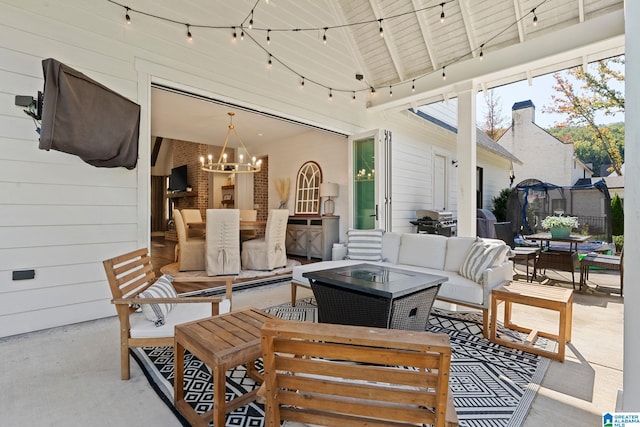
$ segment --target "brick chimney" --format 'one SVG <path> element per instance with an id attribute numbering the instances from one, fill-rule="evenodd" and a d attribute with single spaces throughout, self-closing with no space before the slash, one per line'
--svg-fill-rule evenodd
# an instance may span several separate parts
<path id="1" fill-rule="evenodd" d="M 527 100 L 520 102 L 514 103 L 512 107 L 512 127 L 516 128 L 518 124 L 520 124 L 528 122 L 535 123 L 535 106 L 531 100 Z"/>

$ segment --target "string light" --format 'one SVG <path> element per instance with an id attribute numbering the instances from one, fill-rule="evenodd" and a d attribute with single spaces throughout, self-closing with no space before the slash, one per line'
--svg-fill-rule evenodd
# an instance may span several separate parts
<path id="1" fill-rule="evenodd" d="M 175 24 L 181 24 L 186 26 L 187 32 L 187 37 L 191 42 L 193 39 L 190 29 L 190 24 L 186 23 L 130 8 L 119 3 L 115 0 L 105 0 L 125 9 L 125 17 L 127 24 L 131 23 L 130 12 L 135 12 L 156 19 Z M 445 16 L 444 6 L 453 0 L 446 0 L 438 4 L 383 18 L 378 19 L 380 36 L 384 38 L 383 19 L 392 19 L 411 14 L 415 15 L 419 12 L 441 6 L 440 20 L 444 24 Z M 326 45 L 327 39 L 327 33 L 329 29 L 343 27 L 341 26 L 325 26 L 327 27 L 314 28 L 275 29 L 275 31 L 296 31 L 294 32 L 324 30 L 323 35 L 323 41 Z M 304 87 L 306 79 L 295 71 L 294 69 L 273 56 L 270 52 L 263 48 L 269 56 L 268 65 L 271 69 L 274 59 L 278 60 L 287 69 L 300 77 L 300 88 Z M 446 65 L 442 67 L 442 78 L 446 81 L 446 66 L 457 63 L 469 55 L 473 55 L 473 50 L 452 60 Z M 220 29 L 231 28 L 234 42 L 237 38 L 237 27 L 205 25 L 199 25 L 197 26 L 203 28 Z M 504 29 L 483 42 L 480 46 L 479 59 L 482 60 L 484 55 L 484 46 L 488 43 L 492 41 L 504 32 Z M 533 15 L 533 25 L 536 26 L 538 21 L 536 11 L 539 6 L 547 2 L 547 0 L 541 0 L 543 1 L 529 12 Z M 411 90 L 415 93 L 415 81 L 431 74 L 433 72 L 427 72 L 422 75 L 412 78 Z M 336 89 L 340 92 L 352 91 L 352 100 L 356 101 L 356 93 L 367 89 L 354 90 L 348 89 Z M 329 98 L 333 98 L 333 89 L 319 82 L 312 80 L 311 82 L 319 86 L 329 89 Z M 255 9 L 251 9 L 249 17 L 249 23 L 248 28 L 253 29 Z M 272 29 L 262 29 L 258 28 L 258 31 L 267 31 L 266 40 L 268 45 L 270 45 L 271 39 L 270 34 Z M 348 23 L 347 26 L 353 26 L 371 22 L 372 21 Z M 244 40 L 244 25 L 245 21 L 240 25 L 241 33 L 241 39 Z M 374 86 L 369 87 L 371 96 L 376 95 L 376 90 Z M 392 90 L 394 85 L 390 83 L 389 88 L 389 97 L 393 96 Z M 517 23 L 526 18 L 526 15 L 515 21 Z M 250 34 L 249 36 L 253 42 L 260 45 Z M 395 84 L 397 85 L 406 84 L 406 81 Z M 270 2 L 266 0 L 267 5 Z"/>

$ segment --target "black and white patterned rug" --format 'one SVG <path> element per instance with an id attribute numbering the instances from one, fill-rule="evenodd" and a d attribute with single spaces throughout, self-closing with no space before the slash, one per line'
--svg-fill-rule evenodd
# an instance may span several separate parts
<path id="1" fill-rule="evenodd" d="M 524 419 L 548 367 L 549 359 L 491 343 L 481 336 L 481 316 L 474 313 L 458 313 L 434 308 L 429 319 L 429 331 L 449 334 L 453 352 L 451 365 L 450 386 L 453 392 L 455 405 L 460 427 L 518 427 Z M 190 424 L 173 408 L 173 347 L 150 347 L 130 350 L 133 356 L 158 394 L 174 412 L 179 422 L 186 426 Z M 212 408 L 213 390 L 209 368 L 188 352 L 185 356 L 185 398 L 200 414 Z M 286 304 L 265 310 L 281 318 L 303 321 L 317 321 L 316 303 L 311 297 L 297 302 L 296 307 Z M 226 426 L 251 427 L 262 427 L 264 423 L 264 406 L 254 402 L 227 415 Z M 257 387 L 254 381 L 247 377 L 245 368 L 241 366 L 227 372 L 226 399 L 230 399 Z M 549 348 L 555 344 L 543 339 L 538 342 L 538 346 Z M 508 332 L 499 327 L 499 333 L 510 334 L 515 339 L 523 339 L 516 333 Z M 262 368 L 258 360 L 257 367 Z"/>

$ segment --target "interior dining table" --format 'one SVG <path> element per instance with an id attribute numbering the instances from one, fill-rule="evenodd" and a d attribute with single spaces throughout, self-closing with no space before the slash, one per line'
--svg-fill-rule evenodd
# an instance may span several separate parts
<path id="1" fill-rule="evenodd" d="M 242 231 L 262 231 L 266 228 L 267 220 L 258 220 L 256 221 L 240 221 L 239 230 Z M 206 228 L 206 222 L 191 222 L 186 224 L 188 228 L 203 230 L 207 229 Z"/>

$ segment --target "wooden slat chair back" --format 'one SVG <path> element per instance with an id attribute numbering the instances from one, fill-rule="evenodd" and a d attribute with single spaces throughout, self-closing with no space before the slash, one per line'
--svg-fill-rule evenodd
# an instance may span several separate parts
<path id="1" fill-rule="evenodd" d="M 174 327 L 176 322 L 180 323 L 195 320 L 228 311 L 229 302 L 219 297 L 139 298 L 135 298 L 154 283 L 156 279 L 149 254 L 146 248 L 141 248 L 125 254 L 102 261 L 113 297 L 111 302 L 115 305 L 120 325 L 121 379 L 126 380 L 130 378 L 129 348 L 149 346 L 173 346 L 174 340 Z M 157 328 L 149 321 L 143 318 L 143 314 L 137 311 L 139 304 L 153 304 L 179 303 L 167 317 L 165 325 Z"/>
<path id="2" fill-rule="evenodd" d="M 258 395 L 265 403 L 267 427 L 280 426 L 281 420 L 331 426 L 361 425 L 374 426 L 412 426 L 428 424 L 440 427 L 458 425 L 448 385 L 451 354 L 451 346 L 447 335 L 418 331 L 395 330 L 343 325 L 278 320 L 267 320 L 262 330 L 262 347 L 264 367 L 264 382 Z"/>

